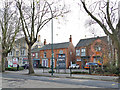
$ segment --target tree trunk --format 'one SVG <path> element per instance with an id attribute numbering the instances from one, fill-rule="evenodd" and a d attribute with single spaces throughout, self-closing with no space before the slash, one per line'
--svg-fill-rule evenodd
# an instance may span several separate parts
<path id="1" fill-rule="evenodd" d="M 120 46 L 118 49 L 118 67 L 119 73 L 120 71 Z M 119 77 L 118 81 L 120 84 L 120 76 Z M 119 74 L 118 72 L 119 76 L 120 74 L 120 73 Z M 120 86 L 119 85 L 119 87 L 120 87 Z"/>
<path id="2" fill-rule="evenodd" d="M 31 45 L 29 45 L 28 50 L 28 54 L 29 66 L 29 74 L 34 74 L 33 63 L 32 64 L 31 53 Z"/>
<path id="3" fill-rule="evenodd" d="M 5 64 L 7 55 L 3 53 L 2 54 L 2 72 L 5 72 Z"/>

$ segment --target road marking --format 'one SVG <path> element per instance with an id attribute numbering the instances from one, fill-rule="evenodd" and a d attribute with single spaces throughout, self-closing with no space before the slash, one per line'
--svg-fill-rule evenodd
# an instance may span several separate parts
<path id="1" fill-rule="evenodd" d="M 114 85 L 116 84 L 111 84 Z"/>
<path id="2" fill-rule="evenodd" d="M 86 80 L 78 79 L 73 79 L 70 81 L 78 81 L 82 82 L 80 81 L 85 82 L 90 80 Z"/>
<path id="3" fill-rule="evenodd" d="M 60 78 L 49 78 L 49 80 L 58 80 Z"/>

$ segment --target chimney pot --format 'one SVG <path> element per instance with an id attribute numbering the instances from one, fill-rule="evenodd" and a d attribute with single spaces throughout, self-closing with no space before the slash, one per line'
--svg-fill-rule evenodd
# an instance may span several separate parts
<path id="1" fill-rule="evenodd" d="M 46 45 L 46 39 L 44 39 L 44 45 Z"/>
<path id="2" fill-rule="evenodd" d="M 69 42 L 73 43 L 72 42 L 72 35 L 70 35 Z"/>

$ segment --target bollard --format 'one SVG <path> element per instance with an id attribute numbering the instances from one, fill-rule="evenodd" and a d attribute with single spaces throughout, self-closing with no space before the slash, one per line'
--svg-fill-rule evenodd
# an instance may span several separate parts
<path id="1" fill-rule="evenodd" d="M 72 72 L 70 67 L 70 78 L 72 76 Z"/>
<path id="2" fill-rule="evenodd" d="M 43 74 L 44 72 L 44 66 L 43 68 Z"/>
<path id="3" fill-rule="evenodd" d="M 89 74 L 91 74 L 91 69 L 89 65 Z"/>

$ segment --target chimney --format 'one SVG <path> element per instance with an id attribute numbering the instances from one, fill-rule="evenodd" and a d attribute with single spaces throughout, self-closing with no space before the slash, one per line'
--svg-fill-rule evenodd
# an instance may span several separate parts
<path id="1" fill-rule="evenodd" d="M 38 42 L 40 42 L 40 34 L 38 37 Z"/>
<path id="2" fill-rule="evenodd" d="M 46 45 L 46 39 L 44 39 L 44 45 Z"/>
<path id="3" fill-rule="evenodd" d="M 69 42 L 73 43 L 72 42 L 72 35 L 70 35 Z"/>

